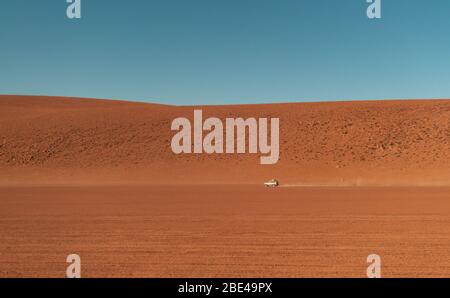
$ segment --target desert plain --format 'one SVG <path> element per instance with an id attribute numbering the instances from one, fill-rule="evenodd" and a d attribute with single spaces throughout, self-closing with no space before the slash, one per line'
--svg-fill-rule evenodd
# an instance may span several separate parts
<path id="1" fill-rule="evenodd" d="M 450 277 L 450 100 L 432 100 L 366 101 L 189 107 L 109 100 L 0 95 L 0 277 L 65 277 L 67 255 L 77 253 L 82 259 L 82 277 L 365 277 L 369 253 L 381 256 L 383 277 Z M 201 109 L 207 117 L 278 117 L 280 121 L 280 159 L 276 165 L 260 165 L 258 155 L 242 154 L 209 155 L 203 154 L 175 155 L 171 149 L 171 121 L 177 117 L 191 117 L 194 109 Z M 265 188 L 262 183 L 272 178 L 279 179 L 280 188 Z"/>

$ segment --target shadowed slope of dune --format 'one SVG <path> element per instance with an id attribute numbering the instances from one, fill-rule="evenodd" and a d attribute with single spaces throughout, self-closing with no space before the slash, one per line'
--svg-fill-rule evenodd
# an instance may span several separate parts
<path id="1" fill-rule="evenodd" d="M 276 176 L 285 186 L 294 185 L 450 185 L 450 100 L 303 103 L 193 107 L 180 107 L 119 101 L 67 98 L 16 96 L 0 96 L 0 184 L 59 184 L 82 183 L 94 184 L 123 183 L 258 183 Z M 187 155 L 176 155 L 171 151 L 170 142 L 174 133 L 170 128 L 172 120 L 181 116 L 192 119 L 194 108 L 202 108 L 204 118 L 215 116 L 224 119 L 228 117 L 280 117 L 280 161 L 275 165 L 259 165 L 259 154 Z"/>

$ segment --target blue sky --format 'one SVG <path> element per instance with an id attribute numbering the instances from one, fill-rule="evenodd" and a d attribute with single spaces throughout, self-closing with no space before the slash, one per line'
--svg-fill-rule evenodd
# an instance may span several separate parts
<path id="1" fill-rule="evenodd" d="M 0 94 L 32 94 L 139 100 L 175 104 L 214 104 L 333 100 L 413 98 L 450 98 L 450 0 L 382 0 L 382 20 L 369 20 L 366 16 L 366 0 L 132 0 L 82 0 L 82 20 L 71 20 L 66 17 L 66 0 L 2 0 L 0 4 Z"/>

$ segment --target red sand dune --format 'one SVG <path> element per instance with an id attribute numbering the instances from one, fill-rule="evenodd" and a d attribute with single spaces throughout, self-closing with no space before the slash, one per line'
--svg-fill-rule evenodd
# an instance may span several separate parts
<path id="1" fill-rule="evenodd" d="M 223 119 L 227 117 L 280 117 L 280 161 L 275 165 L 259 165 L 259 154 L 248 155 L 226 154 L 175 155 L 171 150 L 170 144 L 173 133 L 170 128 L 173 119 L 182 116 L 192 119 L 194 107 L 183 107 L 131 102 L 48 97 L 12 96 L 0 96 L 0 184 L 6 184 L 129 183 L 224 183 L 228 184 L 257 183 L 276 177 L 285 185 L 450 185 L 450 101 L 443 100 L 415 101 L 376 101 L 354 102 L 301 103 L 254 105 L 202 106 L 204 118 L 214 116 Z"/>
<path id="2" fill-rule="evenodd" d="M 78 253 L 82 259 L 82 277 L 366 277 L 367 255 L 375 253 L 382 257 L 382 273 L 384 277 L 448 277 L 450 273 L 449 252 L 450 196 L 449 187 L 416 187 L 423 186 L 450 185 L 450 101 L 399 101 L 310 103 L 201 107 L 205 117 L 280 117 L 280 161 L 275 166 L 259 165 L 259 155 L 174 155 L 169 144 L 174 133 L 170 130 L 172 119 L 182 116 L 192 118 L 194 107 L 180 107 L 128 102 L 63 98 L 0 96 L 0 277 L 65 277 L 67 254 Z M 260 183 L 275 176 L 284 185 L 319 185 L 323 187 L 293 187 L 266 189 Z M 188 183 L 212 185 L 175 185 Z"/>

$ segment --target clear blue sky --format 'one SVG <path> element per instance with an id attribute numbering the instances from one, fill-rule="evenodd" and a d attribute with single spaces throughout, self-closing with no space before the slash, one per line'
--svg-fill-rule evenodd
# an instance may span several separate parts
<path id="1" fill-rule="evenodd" d="M 66 0 L 0 0 L 0 94 L 21 94 L 54 95 L 139 100 L 176 104 L 207 104 L 402 98 L 450 98 L 450 0 L 382 0 L 382 20 L 369 20 L 366 16 L 366 0 L 131 0 L 82 0 L 82 20 L 69 20 L 66 16 Z"/>

